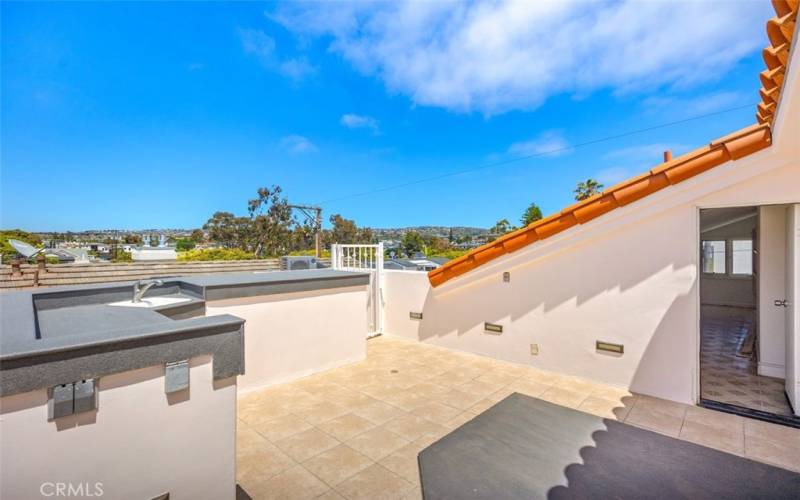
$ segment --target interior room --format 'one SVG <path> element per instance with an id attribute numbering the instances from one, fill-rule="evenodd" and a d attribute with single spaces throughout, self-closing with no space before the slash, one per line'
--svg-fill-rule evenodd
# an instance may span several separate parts
<path id="1" fill-rule="evenodd" d="M 720 208 L 700 210 L 700 255 L 701 269 L 700 286 L 701 318 L 700 367 L 700 391 L 702 403 L 736 412 L 769 418 L 796 418 L 785 391 L 786 325 L 784 319 L 784 305 L 787 276 L 786 263 L 786 205 Z"/>

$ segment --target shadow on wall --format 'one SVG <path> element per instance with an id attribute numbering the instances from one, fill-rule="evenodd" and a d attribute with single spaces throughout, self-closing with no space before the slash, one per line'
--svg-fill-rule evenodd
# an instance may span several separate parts
<path id="1" fill-rule="evenodd" d="M 463 276 L 443 289 L 429 289 L 424 304 L 424 322 L 419 325 L 419 339 L 440 345 L 621 385 L 651 393 L 655 384 L 672 386 L 662 394 L 685 401 L 690 399 L 696 328 L 696 308 L 694 302 L 697 273 L 691 210 L 686 210 L 686 217 L 663 217 L 616 231 L 582 244 L 543 252 L 534 246 L 521 250 L 516 267 L 498 268 L 492 276 L 478 280 Z M 625 344 L 625 354 L 620 359 L 599 355 L 595 350 L 595 340 Z M 486 321 L 505 326 L 501 337 L 485 334 L 483 326 Z M 530 355 L 530 343 L 538 343 L 541 350 L 537 358 Z M 502 271 L 511 271 L 511 283 L 502 283 Z M 663 381 L 673 376 L 680 380 Z"/>

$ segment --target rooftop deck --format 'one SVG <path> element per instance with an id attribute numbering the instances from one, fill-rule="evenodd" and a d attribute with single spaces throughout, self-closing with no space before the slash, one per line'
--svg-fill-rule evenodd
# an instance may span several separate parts
<path id="1" fill-rule="evenodd" d="M 421 450 L 514 391 L 587 412 L 795 471 L 799 471 L 800 430 L 631 393 L 620 388 L 424 344 L 384 336 L 368 340 L 368 356 L 365 361 L 238 397 L 237 460 L 237 482 L 251 498 L 421 498 L 416 456 Z"/>

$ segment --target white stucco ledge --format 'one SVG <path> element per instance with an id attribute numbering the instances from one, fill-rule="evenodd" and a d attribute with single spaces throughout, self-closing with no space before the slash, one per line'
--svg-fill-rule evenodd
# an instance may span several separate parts
<path id="1" fill-rule="evenodd" d="M 187 300 L 179 304 L 157 308 L 134 308 L 108 306 L 113 302 L 130 300 L 133 282 L 102 285 L 62 287 L 0 294 L 0 396 L 4 396 L 204 355 L 212 355 L 214 380 L 219 380 L 244 373 L 244 319 L 228 314 L 205 316 L 205 301 L 364 285 L 369 282 L 369 274 L 324 270 L 247 273 L 169 278 L 163 284 L 148 291 L 147 296 L 181 297 Z"/>

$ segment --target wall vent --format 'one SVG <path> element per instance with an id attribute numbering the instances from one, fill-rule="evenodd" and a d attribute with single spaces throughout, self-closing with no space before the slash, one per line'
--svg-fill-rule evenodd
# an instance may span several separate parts
<path id="1" fill-rule="evenodd" d="M 624 345 L 620 344 L 613 343 L 601 341 L 596 341 L 596 351 L 608 352 L 616 354 L 620 354 L 620 355 L 624 353 Z"/>
<path id="2" fill-rule="evenodd" d="M 485 322 L 484 327 L 485 331 L 492 334 L 498 334 L 496 335 L 502 334 L 503 330 L 503 326 L 502 325 Z"/>
<path id="3" fill-rule="evenodd" d="M 419 312 L 409 312 L 409 315 L 410 319 L 416 320 L 420 320 L 423 319 L 423 313 Z"/>

